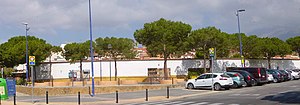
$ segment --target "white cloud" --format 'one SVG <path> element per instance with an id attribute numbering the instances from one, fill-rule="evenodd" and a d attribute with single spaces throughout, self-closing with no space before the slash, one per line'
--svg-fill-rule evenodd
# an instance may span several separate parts
<path id="1" fill-rule="evenodd" d="M 298 30 L 300 28 L 298 19 L 300 18 L 299 0 L 281 1 L 283 0 L 218 0 L 194 0 L 190 1 L 184 0 L 91 0 L 92 2 L 93 29 L 95 33 L 96 37 L 103 36 L 132 37 L 134 30 L 141 28 L 144 23 L 155 21 L 162 17 L 168 19 L 176 21 L 182 21 L 193 26 L 194 29 L 210 26 L 215 26 L 223 31 L 230 33 L 237 32 L 237 22 L 235 12 L 238 9 L 246 9 L 246 11 L 241 14 L 241 26 L 242 32 L 249 34 L 265 35 L 272 32 L 272 36 L 282 37 L 281 34 L 286 33 L 295 35 L 300 33 Z M 53 40 L 49 37 L 65 36 L 59 42 L 65 42 L 68 37 L 71 40 L 84 40 L 78 34 L 88 33 L 89 26 L 88 23 L 88 0 L 13 0 L 2 0 L 0 6 L 0 11 L 1 13 L 0 22 L 3 26 L 0 26 L 0 39 L 6 38 L 17 33 L 23 34 L 24 32 L 21 22 L 28 22 L 31 28 L 31 32 L 39 36 Z"/>

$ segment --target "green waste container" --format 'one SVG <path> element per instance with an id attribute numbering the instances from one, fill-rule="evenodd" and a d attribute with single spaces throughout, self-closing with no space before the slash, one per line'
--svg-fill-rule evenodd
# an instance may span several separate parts
<path id="1" fill-rule="evenodd" d="M 0 92 L 1 100 L 4 100 L 8 99 L 8 95 L 7 88 L 6 79 L 0 78 Z"/>

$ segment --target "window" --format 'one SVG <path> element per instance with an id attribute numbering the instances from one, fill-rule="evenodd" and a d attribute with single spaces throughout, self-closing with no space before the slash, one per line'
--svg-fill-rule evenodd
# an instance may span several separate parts
<path id="1" fill-rule="evenodd" d="M 212 74 L 207 74 L 206 79 L 211 78 L 212 78 Z"/>
<path id="2" fill-rule="evenodd" d="M 205 79 L 206 75 L 205 74 L 200 76 L 196 79 Z"/>

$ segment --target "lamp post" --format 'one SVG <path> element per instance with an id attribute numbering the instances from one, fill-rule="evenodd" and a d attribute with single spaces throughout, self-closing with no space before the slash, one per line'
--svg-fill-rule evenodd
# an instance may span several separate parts
<path id="1" fill-rule="evenodd" d="M 108 49 L 110 50 L 110 54 L 111 54 L 112 45 L 110 44 L 108 44 Z M 109 66 L 110 69 L 110 82 L 111 80 L 111 59 L 109 64 L 110 68 Z M 110 56 L 110 57 L 111 57 L 112 56 Z"/>
<path id="2" fill-rule="evenodd" d="M 245 9 L 240 9 L 238 10 L 237 10 L 236 14 L 238 23 L 238 27 L 239 37 L 239 44 L 240 50 L 241 64 L 243 68 L 244 66 L 244 59 L 242 49 L 242 39 L 240 31 L 240 26 L 239 13 L 245 11 Z"/>
<path id="3" fill-rule="evenodd" d="M 91 96 L 92 96 L 96 95 L 94 93 L 94 69 L 93 65 L 94 55 L 92 44 L 93 46 L 92 32 L 92 25 L 91 10 L 91 4 L 90 0 L 89 1 L 89 19 L 90 33 L 90 49 L 91 63 L 92 78 L 92 92 Z"/>
<path id="4" fill-rule="evenodd" d="M 26 59 L 25 57 L 26 61 L 26 85 L 28 81 L 28 32 L 30 28 L 28 27 L 28 23 L 25 23 L 24 21 L 23 25 L 25 25 L 26 41 Z"/>

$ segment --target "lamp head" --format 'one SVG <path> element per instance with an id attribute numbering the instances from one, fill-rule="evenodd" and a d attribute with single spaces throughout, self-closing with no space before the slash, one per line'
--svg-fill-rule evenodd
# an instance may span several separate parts
<path id="1" fill-rule="evenodd" d="M 28 25 L 29 24 L 25 22 L 21 23 L 24 25 Z"/>
<path id="2" fill-rule="evenodd" d="M 246 10 L 244 9 L 241 9 L 237 10 L 237 12 L 242 12 Z"/>

